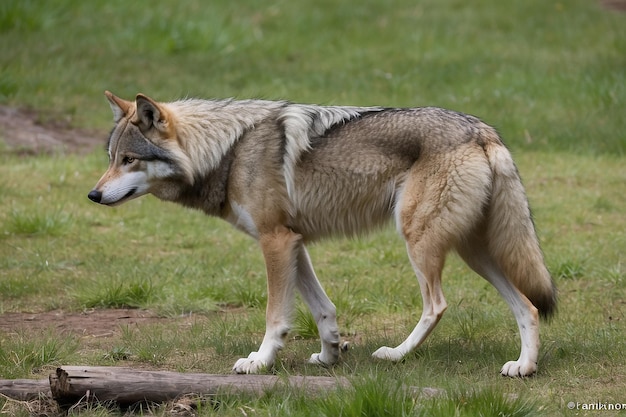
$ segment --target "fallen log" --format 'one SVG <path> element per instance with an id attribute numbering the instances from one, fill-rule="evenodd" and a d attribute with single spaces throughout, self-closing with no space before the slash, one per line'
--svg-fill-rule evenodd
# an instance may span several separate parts
<path id="1" fill-rule="evenodd" d="M 23 401 L 30 401 L 39 399 L 43 397 L 50 398 L 51 396 L 51 392 L 48 379 L 31 380 L 29 379 L 19 379 L 15 380 L 0 380 L 0 394 L 12 399 Z"/>
<path id="2" fill-rule="evenodd" d="M 62 407 L 68 407 L 83 402 L 115 403 L 121 406 L 129 406 L 141 402 L 161 403 L 177 399 L 184 396 L 209 397 L 230 393 L 235 394 L 242 393 L 260 395 L 274 388 L 289 388 L 301 390 L 308 395 L 319 395 L 341 387 L 345 388 L 351 386 L 350 382 L 344 377 L 296 376 L 283 377 L 272 375 L 225 375 L 190 373 L 179 373 L 163 371 L 146 371 L 120 367 L 84 366 L 64 366 L 59 368 L 46 379 L 34 380 L 0 380 L 0 395 L 20 401 L 29 401 L 41 399 L 54 399 Z M 415 397 L 429 398 L 445 395 L 445 390 L 433 388 L 405 387 Z"/>
<path id="3" fill-rule="evenodd" d="M 224 375 L 189 373 L 180 373 L 164 371 L 142 371 L 134 369 L 117 367 L 64 366 L 57 369 L 48 379 L 52 396 L 61 406 L 71 405 L 81 401 L 112 402 L 122 405 L 130 405 L 142 402 L 162 403 L 187 395 L 210 396 L 226 393 L 243 393 L 260 394 L 276 387 L 295 388 L 305 390 L 309 393 L 319 393 L 350 385 L 346 378 L 341 378 L 314 376 L 295 376 L 283 377 L 272 375 Z"/>

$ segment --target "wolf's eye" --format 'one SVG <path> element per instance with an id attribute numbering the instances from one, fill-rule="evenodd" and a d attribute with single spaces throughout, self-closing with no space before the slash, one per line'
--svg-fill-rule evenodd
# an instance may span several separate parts
<path id="1" fill-rule="evenodd" d="M 128 157 L 124 157 L 122 162 L 123 162 L 124 165 L 126 165 L 130 164 L 134 162 L 135 158 L 126 156 Z"/>

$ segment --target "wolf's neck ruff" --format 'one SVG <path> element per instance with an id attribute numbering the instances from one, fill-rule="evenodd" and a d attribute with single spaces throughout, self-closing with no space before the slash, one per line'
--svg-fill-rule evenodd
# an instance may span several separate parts
<path id="1" fill-rule="evenodd" d="M 257 100 L 209 100 L 187 99 L 166 104 L 173 116 L 186 122 L 182 125 L 177 123 L 177 136 L 186 139 L 180 141 L 190 160 L 190 166 L 202 172 L 213 170 L 220 164 L 221 159 L 232 147 L 235 142 L 248 130 L 269 118 L 273 118 L 281 125 L 284 132 L 284 142 L 285 158 L 283 163 L 288 195 L 292 196 L 294 187 L 293 176 L 294 167 L 303 153 L 309 150 L 313 138 L 324 135 L 329 129 L 359 117 L 366 113 L 384 110 L 379 107 L 317 106 L 311 106 L 280 102 Z"/>

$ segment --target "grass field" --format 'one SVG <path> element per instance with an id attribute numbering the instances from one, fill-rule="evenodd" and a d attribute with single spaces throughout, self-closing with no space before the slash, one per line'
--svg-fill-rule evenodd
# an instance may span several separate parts
<path id="1" fill-rule="evenodd" d="M 514 319 L 493 288 L 472 273 L 453 255 L 444 271 L 444 291 L 450 307 L 436 330 L 417 352 L 398 365 L 375 361 L 369 356 L 377 347 L 401 342 L 418 320 L 421 304 L 418 287 L 400 240 L 392 229 L 353 241 L 335 240 L 318 243 L 310 251 L 320 279 L 338 308 L 341 335 L 353 345 L 336 368 L 322 369 L 304 363 L 319 346 L 311 319 L 300 305 L 293 334 L 276 367 L 277 374 L 334 375 L 349 377 L 357 388 L 314 399 L 298 392 L 270 392 L 261 398 L 225 396 L 196 410 L 199 415 L 250 416 L 447 416 L 624 415 L 616 411 L 569 410 L 568 403 L 626 404 L 626 116 L 626 16 L 584 0 L 507 2 L 487 0 L 319 2 L 194 1 L 132 2 L 96 0 L 86 2 L 9 0 L 0 2 L 0 104 L 37 109 L 41 123 L 62 123 L 99 132 L 104 145 L 112 117 L 102 93 L 106 88 L 127 99 L 140 91 L 163 101 L 180 97 L 257 97 L 329 104 L 404 106 L 436 105 L 474 114 L 497 127 L 511 148 L 526 185 L 546 259 L 560 291 L 558 316 L 541 328 L 542 344 L 538 375 L 519 381 L 498 376 L 501 364 L 518 356 L 519 342 Z M 263 336 L 266 292 L 263 259 L 256 244 L 221 221 L 148 197 L 109 210 L 89 202 L 85 196 L 107 166 L 103 150 L 80 156 L 69 153 L 27 156 L 0 142 L 0 314 L 11 312 L 73 311 L 123 307 L 149 309 L 169 318 L 192 315 L 191 325 L 181 326 L 174 320 L 143 326 L 122 327 L 109 338 L 63 337 L 53 332 L 22 328 L 0 333 L 0 379 L 42 376 L 59 364 L 121 365 L 194 372 L 228 373 L 235 360 L 257 348 Z M 435 399 L 414 397 L 400 385 L 443 388 L 449 395 Z M 0 398 L 0 413 L 28 416 L 31 406 Z M 117 412 L 97 407 L 74 410 L 73 414 L 107 416 Z M 167 415 L 168 405 L 140 411 L 144 414 Z"/>

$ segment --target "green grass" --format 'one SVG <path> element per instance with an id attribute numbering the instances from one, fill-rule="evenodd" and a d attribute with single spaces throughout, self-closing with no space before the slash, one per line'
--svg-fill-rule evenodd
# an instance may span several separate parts
<path id="1" fill-rule="evenodd" d="M 8 220 L 8 231 L 13 234 L 58 236 L 63 232 L 70 220 L 70 216 L 61 210 L 50 213 L 33 213 L 20 210 L 13 210 Z"/>
<path id="2" fill-rule="evenodd" d="M 291 401 L 285 402 L 285 393 L 266 395 L 248 409 L 255 412 L 258 406 L 271 407 L 273 413 L 259 415 L 283 416 L 302 415 L 306 416 L 327 417 L 343 416 L 348 417 L 375 416 L 404 417 L 412 416 L 417 417 L 482 416 L 535 416 L 542 415 L 540 408 L 530 402 L 517 399 L 508 399 L 503 397 L 500 392 L 484 391 L 478 392 L 470 390 L 454 391 L 448 396 L 435 399 L 425 398 L 421 395 L 413 392 L 404 385 L 401 380 L 379 375 L 368 375 L 354 379 L 352 388 L 339 390 L 327 396 L 319 398 L 312 398 L 299 394 L 286 392 Z M 224 408 L 234 408 L 239 402 L 235 399 L 233 403 L 227 404 Z"/>
<path id="3" fill-rule="evenodd" d="M 516 148 L 621 153 L 626 150 L 625 137 L 616 133 L 626 130 L 622 109 L 626 93 L 624 52 L 626 35 L 622 16 L 601 8 L 597 2 L 578 0 L 559 2 L 536 0 L 513 4 L 488 0 L 467 3 L 450 0 L 379 2 L 294 1 L 260 2 L 249 0 L 210 2 L 161 2 L 157 8 L 134 2 L 96 0 L 87 2 L 7 0 L 0 7 L 0 101 L 46 110 L 44 118 L 69 120 L 78 125 L 106 128 L 111 116 L 101 93 L 107 88 L 127 98 L 140 91 L 164 100 L 185 96 L 286 98 L 294 101 L 399 106 L 438 105 L 476 114 L 495 124 Z"/>
<path id="4" fill-rule="evenodd" d="M 309 315 L 300 302 L 293 335 L 277 362 L 278 373 L 383 378 L 409 385 L 443 388 L 452 396 L 519 395 L 513 407 L 522 413 L 528 403 L 534 411 L 558 415 L 569 401 L 619 401 L 626 386 L 624 362 L 625 227 L 622 211 L 626 186 L 623 158 L 523 151 L 515 154 L 526 183 L 547 261 L 560 289 L 560 310 L 552 322 L 541 327 L 542 345 L 538 376 L 522 381 L 503 379 L 496 374 L 501 364 L 517 356 L 519 344 L 515 322 L 503 301 L 488 284 L 470 272 L 454 255 L 444 271 L 444 292 L 451 307 L 425 345 L 399 365 L 371 360 L 370 354 L 379 346 L 399 343 L 415 325 L 420 313 L 419 289 L 399 238 L 392 229 L 353 241 L 333 240 L 311 246 L 312 259 L 327 291 L 337 305 L 342 338 L 352 345 L 340 364 L 331 371 L 306 364 L 306 358 L 320 347 Z M 120 328 L 112 339 L 79 339 L 59 356 L 45 355 L 47 345 L 64 341 L 57 335 L 22 329 L 22 338 L 32 344 L 25 352 L 13 334 L 0 334 L 4 368 L 0 367 L 2 377 L 39 377 L 44 370 L 61 363 L 151 367 L 188 372 L 228 373 L 235 360 L 257 348 L 263 337 L 266 290 L 262 257 L 256 243 L 221 221 L 148 197 L 111 209 L 96 206 L 84 197 L 106 164 L 101 153 L 87 156 L 20 157 L 5 153 L 1 169 L 11 201 L 4 199 L 6 210 L 0 212 L 0 311 L 42 311 L 56 308 L 79 311 L 85 308 L 127 306 L 152 309 L 171 317 L 194 313 L 189 325 L 168 323 Z M 13 207 L 28 207 L 29 201 L 42 216 L 72 213 L 61 234 L 23 234 L 12 228 Z M 307 415 L 294 392 L 285 403 L 252 398 L 227 398 L 219 412 L 225 415 L 240 415 L 239 408 L 252 407 L 258 415 Z M 458 405 L 456 401 L 407 399 L 414 416 L 439 407 L 441 416 Z M 332 395 L 326 403 L 315 404 L 320 415 L 332 407 Z M 76 172 L 60 184 L 53 180 L 64 172 Z M 615 209 L 596 207 L 600 197 Z M 471 415 L 472 411 L 458 410 L 459 415 Z"/>
<path id="5" fill-rule="evenodd" d="M 112 115 L 101 93 L 107 88 L 128 99 L 140 91 L 162 100 L 184 97 L 257 97 L 332 104 L 403 106 L 436 105 L 475 114 L 496 125 L 513 151 L 528 192 L 547 262 L 559 288 L 560 310 L 551 323 L 542 325 L 539 375 L 525 380 L 502 379 L 497 372 L 505 361 L 516 358 L 519 348 L 517 327 L 505 303 L 488 284 L 471 273 L 455 256 L 449 259 L 444 274 L 444 291 L 450 307 L 438 327 L 421 348 L 398 365 L 375 361 L 369 355 L 381 345 L 398 344 L 412 329 L 420 315 L 419 289 L 400 240 L 392 228 L 354 241 L 334 240 L 314 245 L 310 250 L 318 274 L 338 309 L 341 334 L 351 347 L 332 371 L 307 364 L 306 359 L 319 348 L 312 317 L 299 302 L 292 337 L 277 362 L 276 373 L 347 376 L 357 388 L 314 399 L 295 391 L 273 391 L 260 398 L 228 395 L 201 404 L 198 415 L 329 415 L 473 416 L 478 415 L 594 415 L 567 409 L 567 402 L 623 402 L 626 389 L 626 266 L 626 163 L 626 119 L 623 114 L 626 101 L 626 18 L 589 1 L 466 2 L 454 1 L 341 2 L 165 1 L 152 8 L 141 2 L 95 0 L 87 2 L 8 0 L 0 4 L 0 104 L 37 108 L 42 123 L 58 121 L 101 132 L 103 146 Z M 68 155 L 26 156 L 5 145 L 0 146 L 0 313 L 123 307 L 151 309 L 171 318 L 183 316 L 193 319 L 120 328 L 112 338 L 67 338 L 26 328 L 0 334 L 0 378 L 40 377 L 58 364 L 122 365 L 193 372 L 228 373 L 235 360 L 257 348 L 263 337 L 266 289 L 263 259 L 256 244 L 221 221 L 148 197 L 109 210 L 91 203 L 85 196 L 106 167 L 106 155 L 101 150 L 85 156 Z M 447 396 L 430 399 L 405 391 L 404 386 L 442 388 Z M 0 412 L 28 416 L 28 406 L 0 399 Z M 73 410 L 70 414 L 107 416 L 115 413 L 96 406 Z M 173 404 L 143 410 L 144 414 L 168 415 Z"/>
<path id="6" fill-rule="evenodd" d="M 23 332 L 0 336 L 0 374 L 3 379 L 19 378 L 43 371 L 41 367 L 53 365 L 62 365 L 64 361 L 73 356 L 79 347 L 79 341 L 73 337 L 61 337 L 51 332 L 41 333 L 34 335 L 30 332 Z M 48 376 L 44 373 L 43 377 Z"/>

